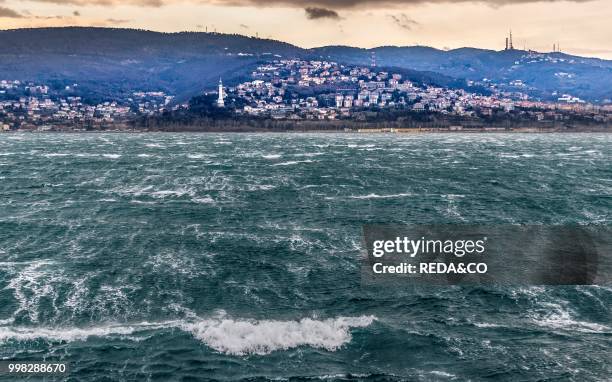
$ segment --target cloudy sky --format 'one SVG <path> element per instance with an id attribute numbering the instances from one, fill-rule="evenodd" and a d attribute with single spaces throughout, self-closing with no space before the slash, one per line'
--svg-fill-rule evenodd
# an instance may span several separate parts
<path id="1" fill-rule="evenodd" d="M 574 54 L 612 59 L 612 0 L 483 0 L 479 1 L 463 0 L 241 0 L 0 0 L 0 29 L 27 27 L 76 25 L 140 28 L 161 31 L 213 31 L 242 34 L 282 40 L 304 47 L 338 44 L 366 47 L 385 45 L 426 45 L 444 49 L 451 49 L 468 46 L 502 50 L 508 29 L 513 29 L 516 47 L 550 52 L 554 43 L 559 43 L 563 51 Z"/>

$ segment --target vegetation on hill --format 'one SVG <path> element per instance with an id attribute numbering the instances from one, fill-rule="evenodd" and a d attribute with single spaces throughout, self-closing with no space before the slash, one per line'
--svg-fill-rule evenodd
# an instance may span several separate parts
<path id="1" fill-rule="evenodd" d="M 462 87 L 466 80 L 479 81 L 487 79 L 512 91 L 520 91 L 545 99 L 552 99 L 566 93 L 591 101 L 602 102 L 612 99 L 612 61 L 577 57 L 559 53 L 536 55 L 518 50 L 496 52 L 489 50 L 467 48 L 445 51 L 427 47 L 382 47 L 371 50 L 338 46 L 304 49 L 283 42 L 236 35 L 191 32 L 165 33 L 127 29 L 67 27 L 11 30 L 0 31 L 0 78 L 64 84 L 78 83 L 83 96 L 96 100 L 126 97 L 133 91 L 163 91 L 177 96 L 176 101 L 185 101 L 207 89 L 213 89 L 221 76 L 226 84 L 231 84 L 245 78 L 257 63 L 278 58 L 314 58 L 369 65 L 374 51 L 379 67 L 401 68 L 415 78 L 445 86 Z M 519 79 L 524 85 L 514 87 L 509 83 Z"/>

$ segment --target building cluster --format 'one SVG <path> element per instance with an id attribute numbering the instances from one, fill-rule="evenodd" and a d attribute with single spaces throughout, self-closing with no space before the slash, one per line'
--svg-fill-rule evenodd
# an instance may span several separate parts
<path id="1" fill-rule="evenodd" d="M 72 89 L 79 86 L 75 84 L 64 89 L 65 93 L 50 90 L 49 86 L 40 84 L 26 83 L 16 80 L 0 80 L 0 130 L 4 131 L 16 129 L 31 129 L 44 130 L 53 126 L 87 124 L 85 123 L 102 124 L 111 124 L 123 121 L 138 115 L 152 115 L 164 111 L 173 98 L 162 92 L 135 92 L 125 102 L 109 101 L 93 105 L 85 103 L 80 96 L 67 95 Z"/>
<path id="2" fill-rule="evenodd" d="M 476 82 L 468 81 L 462 89 L 434 86 L 414 81 L 406 76 L 409 72 L 379 70 L 373 59 L 372 66 L 342 64 L 321 60 L 278 59 L 258 66 L 251 74 L 250 80 L 226 89 L 220 80 L 216 97 L 216 105 L 221 108 L 231 108 L 237 115 L 292 120 L 334 120 L 338 119 L 367 120 L 396 116 L 400 114 L 433 114 L 443 116 L 501 119 L 509 117 L 543 122 L 572 120 L 576 118 L 589 122 L 612 123 L 612 105 L 594 105 L 568 94 L 559 94 L 556 102 L 541 102 L 533 99 L 527 94 L 530 87 L 520 80 L 510 80 L 507 87 L 495 84 L 486 79 Z M 173 96 L 161 92 L 137 91 L 116 100 L 94 103 L 82 99 L 81 94 L 86 94 L 77 84 L 61 87 L 14 80 L 0 80 L 0 131 L 21 129 L 42 130 L 59 127 L 88 128 L 125 122 L 140 116 L 155 116 L 167 111 L 188 107 L 173 104 Z M 528 52 L 518 64 L 526 64 L 552 59 L 550 55 Z M 559 72 L 555 76 L 568 78 L 573 74 Z"/>
<path id="3" fill-rule="evenodd" d="M 142 115 L 153 115 L 164 112 L 169 109 L 169 106 L 174 98 L 174 96 L 168 95 L 161 91 L 151 92 L 138 91 L 133 93 L 132 97 L 128 98 L 128 103 L 137 114 Z"/>
<path id="4" fill-rule="evenodd" d="M 546 103 L 531 101 L 528 95 L 519 91 L 504 91 L 491 84 L 469 82 L 467 86 L 487 86 L 491 95 L 482 95 L 462 89 L 454 89 L 418 84 L 406 79 L 402 74 L 378 70 L 374 67 L 367 67 L 355 65 L 344 65 L 326 61 L 276 60 L 258 67 L 253 73 L 251 80 L 225 90 L 221 87 L 218 94 L 240 100 L 236 109 L 237 114 L 264 116 L 279 119 L 320 119 L 361 118 L 366 110 L 404 110 L 417 113 L 428 112 L 460 116 L 491 116 L 501 113 L 519 112 L 535 120 L 558 120 L 568 113 L 584 113 L 608 121 L 610 116 L 606 109 L 582 102 L 577 98 L 569 96 L 560 97 L 560 103 Z M 513 85 L 519 87 L 523 82 L 516 80 Z"/>
<path id="5" fill-rule="evenodd" d="M 520 60 L 515 62 L 516 65 L 525 64 L 548 63 L 558 63 L 575 64 L 581 60 L 578 58 L 572 57 L 568 57 L 546 53 L 539 52 L 533 51 L 529 51 L 521 57 Z"/>

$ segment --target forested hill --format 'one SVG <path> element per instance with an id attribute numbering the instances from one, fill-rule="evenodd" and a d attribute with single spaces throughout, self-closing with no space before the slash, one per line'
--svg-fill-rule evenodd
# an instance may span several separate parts
<path id="1" fill-rule="evenodd" d="M 268 58 L 274 54 L 285 56 L 299 56 L 304 51 L 292 45 L 276 41 L 239 36 L 209 33 L 161 33 L 138 30 L 122 29 L 69 27 L 65 28 L 47 28 L 0 31 L 0 79 L 17 79 L 56 83 L 60 86 L 77 83 L 89 92 L 102 98 L 123 92 L 135 90 L 161 90 L 174 94 L 195 94 L 217 82 L 221 75 L 225 78 L 236 77 L 249 73 L 254 62 Z"/>
<path id="2" fill-rule="evenodd" d="M 142 30 L 78 27 L 0 30 L 0 79 L 15 79 L 45 82 L 60 86 L 76 83 L 90 96 L 102 98 L 137 90 L 160 90 L 186 97 L 214 87 L 220 76 L 230 83 L 246 78 L 256 63 L 279 58 L 314 58 L 369 65 L 373 50 L 379 66 L 400 68 L 428 72 L 424 77 L 444 83 L 452 83 L 449 78 L 481 81 L 485 78 L 503 87 L 519 79 L 524 85 L 518 89 L 539 97 L 553 99 L 557 94 L 568 93 L 592 101 L 601 101 L 612 98 L 612 61 L 577 57 L 561 53 L 537 54 L 517 50 L 501 52 L 471 48 L 443 51 L 427 47 L 382 47 L 371 50 L 350 47 L 332 46 L 313 49 L 303 49 L 284 42 L 228 34 L 187 32 L 175 33 L 161 33 Z"/>

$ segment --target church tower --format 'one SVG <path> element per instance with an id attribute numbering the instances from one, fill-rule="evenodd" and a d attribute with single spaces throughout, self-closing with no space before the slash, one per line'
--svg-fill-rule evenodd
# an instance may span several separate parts
<path id="1" fill-rule="evenodd" d="M 217 105 L 219 107 L 223 107 L 225 106 L 224 99 L 224 95 L 223 86 L 221 78 L 220 77 L 219 86 Z"/>

